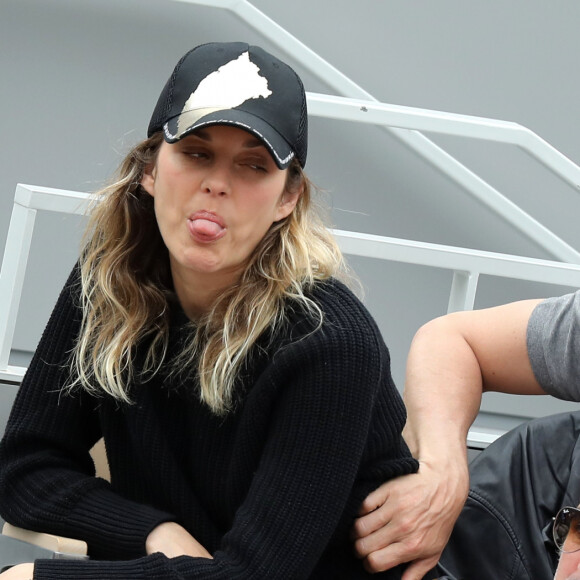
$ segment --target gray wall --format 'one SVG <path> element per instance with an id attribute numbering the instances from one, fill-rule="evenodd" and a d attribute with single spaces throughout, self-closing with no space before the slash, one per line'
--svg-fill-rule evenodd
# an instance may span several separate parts
<path id="1" fill-rule="evenodd" d="M 192 46 L 205 41 L 246 39 L 278 52 L 258 33 L 225 11 L 165 0 L 0 0 L 0 127 L 3 138 L 0 142 L 0 251 L 4 244 L 15 186 L 18 182 L 85 191 L 96 190 L 109 176 L 129 146 L 142 138 L 157 95 L 177 59 Z M 580 4 L 572 0 L 528 0 L 473 2 L 462 0 L 417 1 L 335 0 L 256 0 L 254 4 L 381 101 L 515 121 L 529 127 L 575 161 L 580 163 L 580 144 L 576 136 L 580 102 L 578 74 Z M 405 238 L 539 257 L 551 257 L 403 146 L 383 129 L 313 118 L 311 124 L 309 175 L 324 189 L 336 227 Z M 405 355 L 414 332 L 423 322 L 445 312 L 451 279 L 450 274 L 433 269 L 359 259 L 351 260 L 366 289 L 366 302 L 378 321 L 392 352 L 394 376 L 402 387 Z M 580 215 L 580 196 L 512 147 L 430 136 L 572 245 L 580 249 L 580 236 L 574 216 Z M 82 219 L 46 213 L 40 215 L 13 348 L 26 353 L 34 349 L 57 293 L 77 255 Z M 524 297 L 553 295 L 569 289 L 483 278 L 475 306 L 481 307 Z M 527 417 L 566 408 L 555 401 L 505 401 L 501 395 L 486 396 L 485 409 Z M 309 91 L 328 92 L 328 88 L 297 66 Z M 294 65 L 292 55 L 281 55 Z"/>

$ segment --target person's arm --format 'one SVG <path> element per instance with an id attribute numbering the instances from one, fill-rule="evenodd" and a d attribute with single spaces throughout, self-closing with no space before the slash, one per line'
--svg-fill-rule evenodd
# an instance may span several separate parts
<path id="1" fill-rule="evenodd" d="M 366 499 L 355 527 L 356 549 L 371 571 L 385 570 L 402 561 L 413 562 L 403 576 L 404 580 L 420 579 L 437 562 L 467 495 L 468 481 L 466 446 L 467 433 L 478 412 L 483 391 L 490 390 L 523 394 L 545 394 L 536 380 L 529 361 L 526 343 L 526 332 L 531 312 L 539 301 L 529 300 L 484 310 L 456 313 L 439 318 L 424 325 L 416 334 L 409 351 L 404 399 L 409 413 L 404 435 L 414 456 L 420 460 L 420 468 L 417 474 L 386 483 Z"/>
<path id="2" fill-rule="evenodd" d="M 89 555 L 104 558 L 134 558 L 144 555 L 147 535 L 162 522 L 176 519 L 173 515 L 126 499 L 114 492 L 107 481 L 94 477 L 94 466 L 88 451 L 101 435 L 97 414 L 98 400 L 79 390 L 69 394 L 60 392 L 68 377 L 68 357 L 79 328 L 80 318 L 76 293 L 78 275 L 75 269 L 59 298 L 15 400 L 0 448 L 0 508 L 3 519 L 23 528 L 86 540 L 89 547 Z"/>
<path id="3" fill-rule="evenodd" d="M 146 542 L 146 550 L 148 554 L 160 553 L 170 558 L 184 556 L 212 558 L 208 551 L 183 528 L 174 522 L 164 522 L 155 528 L 149 535 Z M 34 563 L 25 563 L 13 566 L 0 575 L 0 580 L 32 580 L 34 572 Z"/>
<path id="4" fill-rule="evenodd" d="M 539 300 L 526 300 L 488 309 L 455 313 L 430 321 L 417 332 L 408 355 L 404 400 L 408 410 L 408 420 L 405 430 L 405 437 L 414 455 L 427 459 L 432 455 L 438 456 L 450 446 L 464 448 L 468 430 L 479 411 L 482 391 L 495 391 L 516 394 L 546 394 L 535 378 L 529 359 L 526 338 L 529 319 Z"/>

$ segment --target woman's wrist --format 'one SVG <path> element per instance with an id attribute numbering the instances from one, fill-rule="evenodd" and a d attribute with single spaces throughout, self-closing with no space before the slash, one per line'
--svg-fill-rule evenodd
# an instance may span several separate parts
<path id="1" fill-rule="evenodd" d="M 151 531 L 146 540 L 145 548 L 148 555 L 158 552 L 163 553 L 170 558 L 185 555 L 196 557 L 212 558 L 208 551 L 184 528 L 175 522 L 170 521 L 161 523 Z"/>
<path id="2" fill-rule="evenodd" d="M 34 572 L 34 563 L 24 563 L 13 566 L 1 574 L 0 575 L 0 580 L 33 580 Z"/>

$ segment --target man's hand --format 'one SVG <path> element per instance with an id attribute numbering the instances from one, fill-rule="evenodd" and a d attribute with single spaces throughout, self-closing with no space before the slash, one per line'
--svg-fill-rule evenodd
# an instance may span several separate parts
<path id="1" fill-rule="evenodd" d="M 401 580 L 421 580 L 437 563 L 467 496 L 469 481 L 467 469 L 460 461 L 453 466 L 445 465 L 432 466 L 427 462 L 421 462 L 418 473 L 397 478 L 384 484 L 368 496 L 361 507 L 360 514 L 354 525 L 355 547 L 358 556 L 364 559 L 364 566 L 370 572 L 384 571 L 403 563 L 409 563 Z"/>
<path id="2" fill-rule="evenodd" d="M 164 522 L 151 531 L 146 541 L 146 551 L 148 555 L 156 552 L 160 552 L 171 558 L 184 555 L 196 557 L 212 558 L 211 554 L 186 530 L 181 526 L 174 522 Z"/>

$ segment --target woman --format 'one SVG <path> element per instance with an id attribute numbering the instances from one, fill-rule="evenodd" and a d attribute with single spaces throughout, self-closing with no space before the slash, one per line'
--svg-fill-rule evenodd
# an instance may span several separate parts
<path id="1" fill-rule="evenodd" d="M 337 278 L 342 268 L 341 254 L 311 208 L 309 183 L 303 173 L 307 146 L 306 98 L 301 81 L 292 69 L 261 49 L 241 43 L 217 43 L 199 46 L 181 58 L 158 100 L 145 141 L 134 148 L 121 166 L 119 181 L 107 188 L 93 211 L 82 255 L 59 299 L 16 400 L 0 451 L 0 504 L 2 517 L 15 525 L 86 540 L 91 561 L 41 560 L 9 569 L 0 578 L 192 578 L 355 578 L 367 575 L 351 548 L 348 533 L 363 497 L 383 481 L 418 469 L 401 437 L 406 412 L 390 377 L 388 352 L 369 313 Z M 112 482 L 96 478 L 88 451 L 102 435 L 106 444 Z M 390 571 L 386 578 L 400 578 L 400 572 Z"/>

